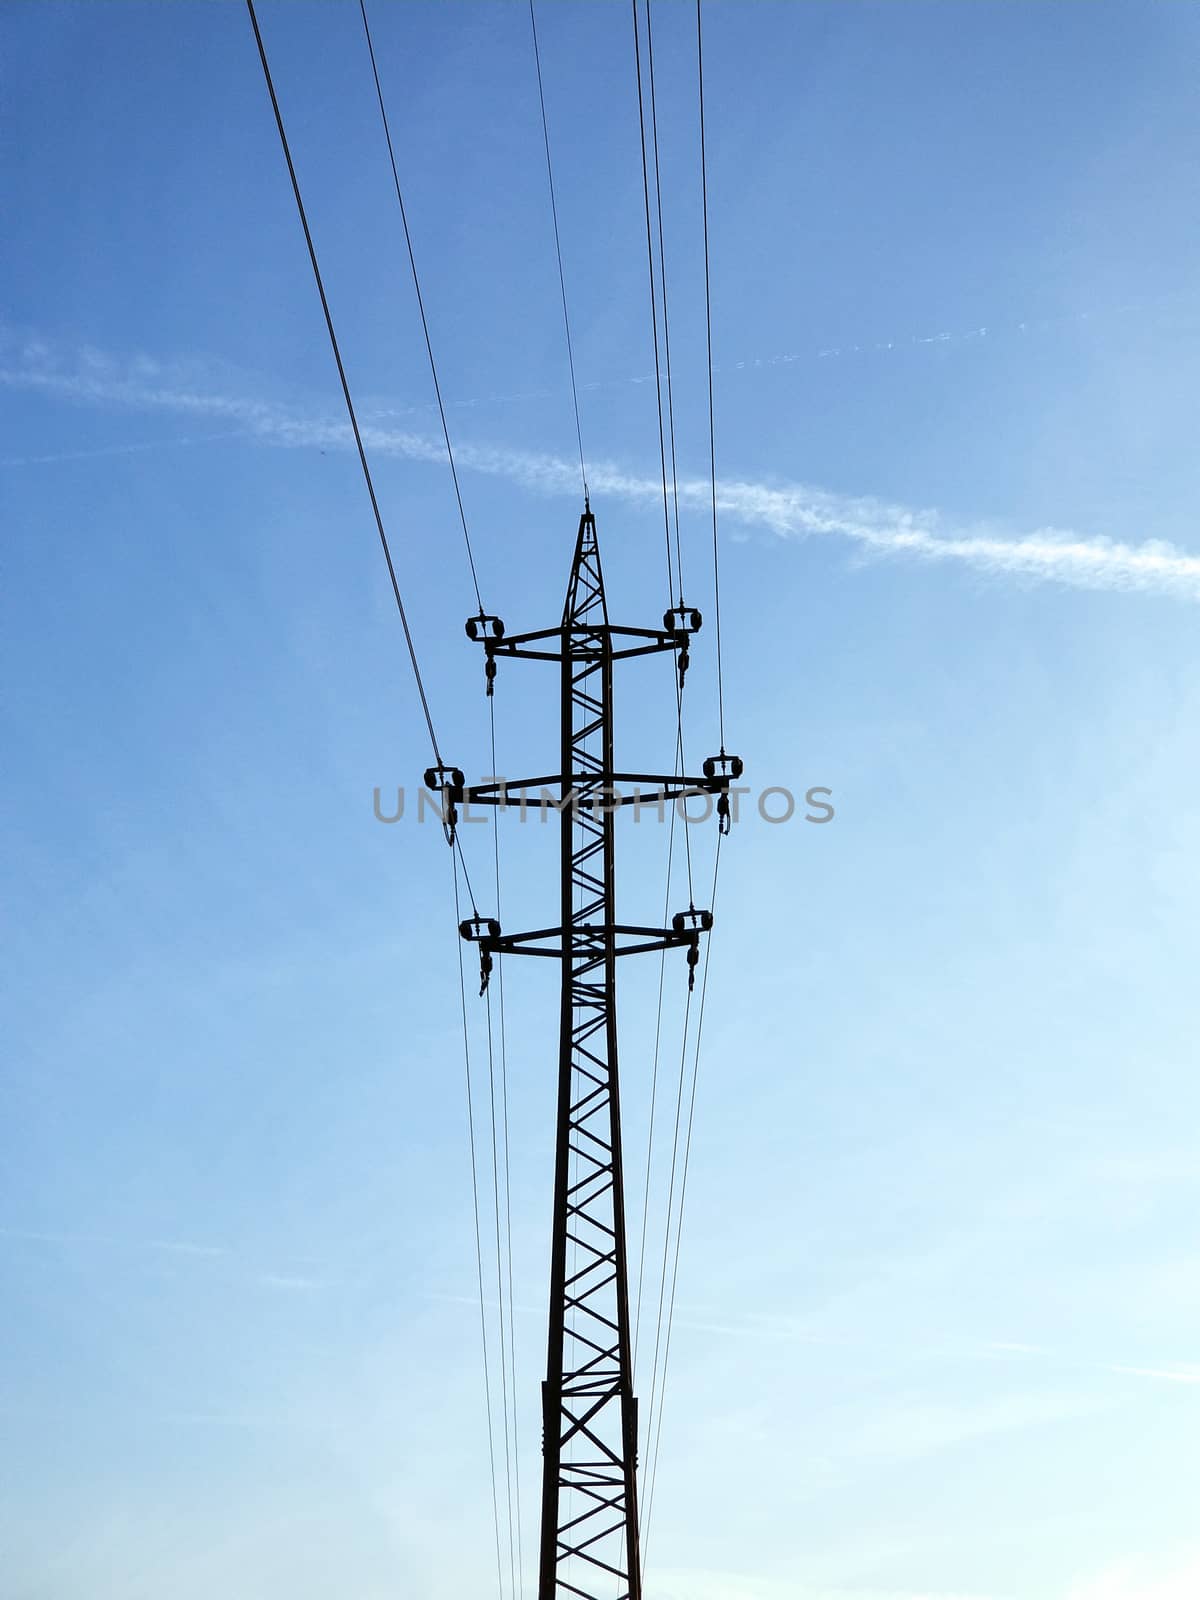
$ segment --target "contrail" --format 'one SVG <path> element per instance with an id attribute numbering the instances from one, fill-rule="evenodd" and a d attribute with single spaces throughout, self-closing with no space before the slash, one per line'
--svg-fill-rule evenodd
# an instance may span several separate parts
<path id="1" fill-rule="evenodd" d="M 985 575 L 1085 589 L 1167 596 L 1194 602 L 1200 600 L 1200 558 L 1159 539 L 1135 543 L 1048 527 L 1020 537 L 971 526 L 945 526 L 936 512 L 837 494 L 799 483 L 775 485 L 727 478 L 718 482 L 718 504 L 728 519 L 787 538 L 828 537 L 848 542 L 864 556 L 960 565 Z M 16 365 L 0 368 L 0 385 L 52 394 L 77 403 L 224 421 L 249 438 L 280 448 L 346 450 L 353 442 L 343 422 L 307 416 L 274 403 L 160 380 L 163 369 L 147 361 L 124 366 L 94 353 L 68 371 L 58 369 L 36 345 Z M 575 495 L 578 475 L 565 458 L 508 448 L 460 443 L 455 455 L 462 468 L 507 479 L 541 495 Z M 377 414 L 363 429 L 364 442 L 371 453 L 430 463 L 446 460 L 444 443 L 419 433 L 382 425 Z M 633 503 L 654 504 L 662 494 L 659 480 L 630 473 L 614 463 L 597 462 L 588 474 L 594 491 Z M 710 494 L 708 481 L 688 478 L 678 485 L 681 505 L 703 510 Z"/>
<path id="2" fill-rule="evenodd" d="M 822 364 L 853 357 L 928 351 L 1013 339 L 1025 343 L 1069 329 L 1103 329 L 1122 317 L 1153 314 L 1170 309 L 1191 319 L 1196 313 L 1195 297 L 1188 292 L 1064 313 L 1053 316 L 1000 317 L 966 327 L 928 332 L 868 336 L 864 334 L 835 343 L 814 344 L 802 350 L 787 350 L 715 363 L 715 374 L 753 373 L 798 364 Z M 562 392 L 549 386 L 445 399 L 446 408 L 467 409 L 553 398 Z M 57 354 L 44 339 L 24 337 L 0 325 L 0 348 L 14 345 L 27 363 L 50 363 Z M 643 386 L 655 380 L 653 370 L 581 382 L 579 390 L 590 392 Z M 115 372 L 118 364 L 105 353 L 86 346 L 79 354 L 79 364 L 94 377 Z M 436 415 L 435 401 L 379 408 L 377 418 L 415 418 Z M 137 376 L 162 375 L 164 364 L 143 356 L 133 364 Z M 58 457 L 14 458 L 0 465 L 38 464 Z M 176 443 L 203 442 L 188 440 L 169 441 Z"/>
<path id="3" fill-rule="evenodd" d="M 168 448 L 187 447 L 223 441 L 244 436 L 244 430 L 238 429 L 140 441 L 132 441 L 106 446 L 0 459 L 0 469 L 59 464 L 75 461 L 133 455 Z"/>

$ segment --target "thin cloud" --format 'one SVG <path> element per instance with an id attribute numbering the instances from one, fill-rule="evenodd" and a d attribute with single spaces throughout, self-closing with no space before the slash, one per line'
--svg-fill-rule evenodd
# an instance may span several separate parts
<path id="1" fill-rule="evenodd" d="M 158 1414 L 153 1420 L 162 1425 L 173 1427 L 212 1427 L 222 1429 L 276 1430 L 293 1428 L 297 1425 L 294 1418 L 230 1413 L 188 1412 L 170 1412 Z"/>
<path id="2" fill-rule="evenodd" d="M 229 1253 L 225 1247 L 184 1240 L 154 1239 L 131 1239 L 91 1233 L 24 1229 L 0 1227 L 0 1238 L 72 1247 L 98 1247 L 121 1250 L 139 1250 L 200 1257 L 226 1257 Z"/>
<path id="3" fill-rule="evenodd" d="M 863 1587 L 860 1583 L 850 1586 L 806 1579 L 798 1574 L 773 1579 L 724 1571 L 665 1568 L 655 1572 L 654 1589 L 664 1600 L 1003 1600 L 999 1595 L 964 1590 Z"/>
<path id="4" fill-rule="evenodd" d="M 1107 1365 L 1104 1370 L 1116 1374 L 1186 1385 L 1200 1385 L 1200 1370 L 1186 1367 L 1171 1367 L 1153 1368 L 1119 1365 Z"/>
<path id="5" fill-rule="evenodd" d="M 252 1267 L 244 1252 L 233 1247 L 191 1240 L 119 1236 L 82 1231 L 60 1230 L 38 1230 L 0 1226 L 0 1240 L 30 1243 L 74 1250 L 142 1255 L 162 1254 L 201 1261 L 219 1262 L 243 1270 Z M 330 1287 L 329 1279 L 291 1268 L 321 1266 L 312 1256 L 293 1255 L 282 1258 L 284 1263 L 278 1270 L 256 1271 L 256 1282 L 265 1287 L 280 1290 L 314 1290 Z"/>
<path id="6" fill-rule="evenodd" d="M 243 437 L 243 429 L 237 429 L 140 441 L 132 441 L 106 446 L 4 458 L 0 460 L 0 469 L 63 464 L 70 462 L 112 457 L 122 457 L 164 449 L 196 446 Z"/>
<path id="7" fill-rule="evenodd" d="M 1021 1358 L 1022 1367 L 1031 1359 L 1040 1358 L 1040 1364 L 1079 1373 L 1096 1373 L 1192 1386 L 1200 1384 L 1200 1366 L 1171 1363 L 1150 1366 L 1091 1359 L 1037 1344 L 1004 1339 L 992 1340 L 974 1347 L 957 1344 L 913 1346 L 926 1354 L 937 1354 L 945 1358 L 993 1359 L 998 1356 Z M 895 1353 L 898 1348 L 894 1342 L 885 1343 L 847 1331 L 819 1332 L 797 1319 L 760 1315 L 723 1323 L 676 1315 L 675 1326 L 695 1332 L 772 1342 L 781 1341 L 817 1345 L 828 1345 L 879 1356 Z"/>
<path id="8" fill-rule="evenodd" d="M 960 566 L 987 576 L 1091 590 L 1168 596 L 1194 602 L 1200 600 L 1200 558 L 1164 541 L 1128 542 L 1049 527 L 1018 537 L 984 528 L 946 526 L 938 514 L 870 499 L 837 495 L 803 484 L 770 485 L 741 479 L 718 482 L 718 507 L 727 519 L 786 538 L 824 537 L 847 542 L 863 557 L 896 558 Z M 234 425 L 252 439 L 281 448 L 340 450 L 352 447 L 346 423 L 305 415 L 271 402 L 209 391 L 176 380 L 156 363 L 143 359 L 124 365 L 92 350 L 66 365 L 38 342 L 25 343 L 0 370 L 0 385 L 55 395 L 76 403 L 202 417 Z M 577 493 L 577 467 L 558 456 L 460 443 L 455 457 L 462 468 L 507 479 L 541 495 Z M 375 416 L 363 426 L 364 442 L 372 454 L 432 463 L 446 460 L 443 443 L 424 435 L 383 425 Z M 654 504 L 662 493 L 660 481 L 630 473 L 612 463 L 598 462 L 588 472 L 593 491 L 638 504 Z M 678 487 L 683 505 L 703 510 L 711 493 L 706 479 L 685 479 Z"/>
<path id="9" fill-rule="evenodd" d="M 1200 1591 L 1200 1553 L 1193 1549 L 1164 1557 L 1132 1563 L 1123 1562 L 1085 1578 L 1077 1579 L 1070 1587 L 1065 1600 L 1193 1600 Z"/>

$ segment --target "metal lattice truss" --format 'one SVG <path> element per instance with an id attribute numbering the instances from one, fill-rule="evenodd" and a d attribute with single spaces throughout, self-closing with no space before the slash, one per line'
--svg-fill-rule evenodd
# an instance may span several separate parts
<path id="1" fill-rule="evenodd" d="M 615 938 L 613 817 L 587 808 L 613 772 L 612 649 L 594 523 L 584 516 L 563 615 L 562 652 L 563 771 L 574 775 L 579 802 L 563 821 L 562 996 L 559 1123 L 547 1379 L 543 1390 L 544 1462 L 541 1592 L 549 1600 L 559 1594 L 640 1596 L 636 1471 L 636 1402 L 633 1395 L 620 1138 L 615 1000 Z"/>
<path id="2" fill-rule="evenodd" d="M 559 925 L 508 935 L 494 922 L 475 917 L 462 925 L 463 936 L 479 941 L 485 981 L 494 953 L 557 957 L 562 963 L 556 1154 L 547 1369 L 543 1390 L 543 1481 L 539 1600 L 576 1596 L 591 1600 L 641 1600 L 637 1497 L 637 1403 L 633 1393 L 620 1124 L 615 989 L 617 956 L 686 946 L 693 966 L 700 934 L 712 924 L 707 911 L 677 914 L 670 929 L 616 923 L 614 892 L 614 815 L 628 799 L 613 795 L 620 782 L 653 785 L 664 801 L 693 794 L 724 795 L 742 765 L 723 755 L 698 778 L 616 773 L 613 760 L 613 665 L 621 658 L 667 650 L 686 658 L 688 635 L 701 625 L 698 613 L 668 613 L 661 631 L 610 626 L 593 516 L 588 508 L 581 519 L 561 627 L 507 638 L 499 619 L 482 615 L 468 623 L 467 632 L 485 646 L 489 694 L 498 657 L 557 661 L 562 672 L 560 773 L 521 784 L 467 786 L 457 768 L 433 769 L 450 809 L 463 802 L 504 805 L 512 789 L 553 786 L 557 790 L 563 852 Z"/>

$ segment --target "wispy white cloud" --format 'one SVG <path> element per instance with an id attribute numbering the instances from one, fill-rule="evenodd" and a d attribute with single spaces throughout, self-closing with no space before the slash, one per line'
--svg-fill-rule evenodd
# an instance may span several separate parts
<path id="1" fill-rule="evenodd" d="M 1065 1600 L 1193 1600 L 1200 1591 L 1200 1552 L 1193 1550 L 1165 1559 L 1133 1563 L 1124 1562 L 1072 1583 Z"/>
<path id="2" fill-rule="evenodd" d="M 164 1426 L 225 1428 L 232 1429 L 267 1430 L 286 1429 L 297 1426 L 296 1419 L 288 1417 L 275 1417 L 233 1413 L 203 1412 L 170 1412 L 157 1415 L 154 1420 Z"/>
<path id="3" fill-rule="evenodd" d="M 161 1254 L 203 1262 L 230 1264 L 243 1271 L 251 1268 L 242 1252 L 230 1246 L 196 1242 L 192 1240 L 118 1236 L 84 1231 L 28 1229 L 0 1226 L 0 1240 L 46 1245 L 70 1251 L 103 1252 L 117 1256 L 122 1254 L 149 1255 Z M 255 1280 L 261 1287 L 282 1291 L 313 1291 L 330 1287 L 330 1279 L 293 1269 L 316 1264 L 311 1257 L 295 1255 L 283 1259 L 288 1263 L 275 1270 L 256 1271 Z"/>
<path id="4" fill-rule="evenodd" d="M 0 1238 L 71 1247 L 81 1246 L 140 1250 L 199 1257 L 224 1257 L 229 1253 L 225 1247 L 185 1240 L 117 1238 L 107 1235 L 82 1232 L 39 1230 L 0 1227 Z"/>
<path id="5" fill-rule="evenodd" d="M 1185 1385 L 1200 1385 L 1200 1366 L 1177 1362 L 1137 1363 L 1100 1360 L 1079 1352 L 1071 1353 L 1023 1341 L 996 1339 L 977 1345 L 950 1342 L 917 1347 L 924 1355 L 936 1355 L 946 1360 L 1018 1358 L 1023 1366 L 1029 1364 L 1082 1375 L 1103 1373 L 1114 1376 Z M 674 1326 L 733 1338 L 832 1346 L 878 1356 L 904 1350 L 893 1341 L 879 1341 L 865 1334 L 844 1330 L 820 1330 L 801 1319 L 765 1314 L 719 1321 L 676 1315 Z"/>
<path id="6" fill-rule="evenodd" d="M 325 1281 L 314 1277 L 290 1274 L 268 1273 L 262 1275 L 259 1280 L 261 1285 L 268 1288 L 284 1291 L 299 1291 L 303 1292 L 314 1291 L 326 1287 Z"/>
<path id="7" fill-rule="evenodd" d="M 1194 602 L 1200 600 L 1200 557 L 1162 540 L 1132 542 L 1049 527 L 1019 537 L 986 527 L 948 525 L 938 514 L 868 498 L 834 494 L 809 485 L 728 479 L 718 482 L 718 506 L 727 519 L 786 538 L 826 537 L 849 543 L 860 556 L 957 565 L 991 577 L 1053 583 L 1074 588 L 1172 596 Z M 124 362 L 91 349 L 64 358 L 39 341 L 10 341 L 0 353 L 0 386 L 52 394 L 75 403 L 181 415 L 232 424 L 249 438 L 281 448 L 346 450 L 353 442 L 346 422 L 303 414 L 270 401 L 216 391 L 144 357 Z M 462 468 L 507 479 L 541 495 L 575 494 L 578 482 L 576 465 L 560 457 L 508 448 L 459 443 L 455 457 Z M 426 435 L 385 425 L 377 412 L 366 419 L 364 438 L 369 453 L 423 462 L 444 461 L 444 445 Z M 661 483 L 602 460 L 588 470 L 593 493 L 650 505 L 661 495 Z M 706 479 L 686 479 L 678 485 L 681 504 L 698 510 L 708 505 L 710 489 Z"/>
<path id="8" fill-rule="evenodd" d="M 665 1600 L 1001 1600 L 998 1596 L 960 1590 L 865 1587 L 857 1584 L 851 1587 L 794 1576 L 767 1578 L 736 1573 L 666 1568 L 654 1572 L 654 1591 Z"/>
<path id="9" fill-rule="evenodd" d="M 243 429 L 216 431 L 139 441 L 124 442 L 106 446 L 72 450 L 60 450 L 0 459 L 0 469 L 63 464 L 68 462 L 128 456 L 159 451 L 163 449 L 191 447 L 242 437 Z"/>
<path id="10" fill-rule="evenodd" d="M 860 1423 L 847 1427 L 838 1438 L 837 1452 L 854 1462 L 895 1462 L 916 1460 L 952 1449 L 968 1442 L 1079 1419 L 1103 1408 L 1096 1396 L 1049 1391 L 1005 1396 L 997 1399 L 964 1403 L 942 1403 L 935 1400 L 886 1402 Z"/>
<path id="11" fill-rule="evenodd" d="M 1120 1375 L 1131 1376 L 1186 1385 L 1200 1385 L 1200 1369 L 1189 1367 L 1148 1367 L 1117 1365 L 1106 1365 L 1104 1370 Z"/>

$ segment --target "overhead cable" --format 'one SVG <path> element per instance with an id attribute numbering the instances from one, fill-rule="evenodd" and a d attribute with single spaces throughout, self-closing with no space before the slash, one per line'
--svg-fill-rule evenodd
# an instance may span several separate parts
<path id="1" fill-rule="evenodd" d="M 342 389 L 345 404 L 372 510 L 402 625 L 414 677 L 436 761 L 440 766 L 442 759 L 416 651 L 346 374 L 283 119 L 253 1 L 247 0 L 247 6 L 309 256 Z"/>
<path id="2" fill-rule="evenodd" d="M 534 0 L 528 0 L 543 131 L 550 201 L 572 394 L 583 491 L 586 505 L 589 498 L 571 332 L 568 310 L 549 133 L 535 12 Z"/>
<path id="3" fill-rule="evenodd" d="M 483 1272 L 483 1257 L 477 1171 L 477 1159 L 463 947 L 463 941 L 456 937 L 456 943 L 459 977 L 469 1138 L 471 1162 L 471 1176 L 481 1335 L 495 1542 L 497 1580 L 500 1600 L 504 1595 L 501 1549 L 500 1520 L 495 1455 L 493 1413 Z M 456 929 L 461 916 L 457 856 L 453 864 Z"/>
<path id="4" fill-rule="evenodd" d="M 438 765 L 442 765 L 442 757 L 433 722 L 428 697 L 416 652 L 415 646 L 376 492 L 335 328 L 310 226 L 305 208 L 278 98 L 271 73 L 264 43 L 255 10 L 254 0 L 247 0 L 247 7 L 274 116 L 321 304 L 329 340 L 337 369 L 349 421 L 357 450 L 360 466 L 368 493 L 378 535 L 385 559 L 393 592 L 404 633 L 410 661 L 435 759 Z M 469 1040 L 466 1012 L 465 983 L 461 941 L 457 941 L 463 1028 L 472 1183 L 481 1333 L 483 1346 L 485 1399 L 487 1415 L 488 1438 L 496 1551 L 497 1579 L 501 1600 L 504 1592 L 501 1555 L 499 1505 L 496 1476 L 492 1400 L 482 1260 L 482 1243 L 480 1226 L 477 1176 L 478 1166 L 475 1135 Z M 461 904 L 458 873 L 461 866 L 465 886 L 474 912 L 478 911 L 460 840 L 451 833 L 455 910 L 456 925 L 461 919 Z M 467 546 L 473 580 L 475 580 L 475 568 L 468 535 Z M 447 433 L 447 446 L 453 472 L 453 461 Z M 479 594 L 477 580 L 475 584 L 477 599 Z M 465 537 L 467 532 L 464 516 L 463 523 Z M 457 477 L 455 473 L 456 495 L 458 490 Z M 440 389 L 438 393 L 439 407 L 441 403 Z M 428 349 L 428 330 L 426 324 L 426 336 Z M 419 283 L 416 290 L 420 301 Z M 460 515 L 463 509 L 459 497 Z M 436 389 L 437 381 L 435 370 L 434 379 Z M 425 324 L 423 305 L 422 320 Z M 433 360 L 430 348 L 431 365 Z M 413 269 L 415 281 L 415 263 Z M 445 419 L 443 410 L 443 427 Z"/>
<path id="5" fill-rule="evenodd" d="M 512 1435 L 515 1419 L 510 1423 L 508 1351 L 505 1318 L 504 1267 L 505 1255 L 502 1240 L 503 1211 L 500 1198 L 500 1169 L 496 1093 L 496 1068 L 490 985 L 485 994 L 488 1050 L 488 1069 L 496 1261 L 496 1274 L 506 1492 L 511 1593 L 515 1600 L 516 1590 L 516 1565 L 514 1529 L 512 1451 Z"/>
<path id="6" fill-rule="evenodd" d="M 675 1244 L 657 1411 L 648 1429 L 648 1488 L 645 1513 L 641 1526 L 643 1560 L 647 1550 L 657 1473 L 678 1275 L 680 1249 L 695 1112 L 707 989 L 712 943 L 711 935 L 706 944 L 700 989 L 688 1111 L 686 1121 L 679 1205 L 675 1236 Z M 718 835 L 715 851 L 710 906 L 715 916 L 722 836 Z M 650 1426 L 654 1431 L 652 1455 L 649 1447 Z"/>
<path id="7" fill-rule="evenodd" d="M 649 1112 L 642 1213 L 633 1351 L 635 1377 L 640 1343 L 640 1332 L 653 1158 L 657 1102 L 657 1087 L 662 1039 L 662 1023 L 667 951 L 665 947 L 660 953 L 660 970 L 658 984 L 655 1033 L 649 1101 Z M 668 857 L 663 908 L 663 923 L 665 927 L 670 911 L 677 807 L 672 803 L 668 839 Z M 680 775 L 679 744 L 677 740 L 675 777 Z"/>
<path id="8" fill-rule="evenodd" d="M 701 0 L 696 0 L 696 14 L 703 219 L 708 386 L 714 596 L 719 725 L 721 754 L 725 753 L 722 650 L 717 520 L 717 498 L 715 468 L 715 449 L 709 232 L 708 219 Z"/>
<path id="9" fill-rule="evenodd" d="M 675 588 L 671 547 L 670 517 L 666 475 L 666 459 L 660 359 L 647 154 L 638 6 L 638 0 L 632 0 L 632 15 L 634 32 L 636 77 L 643 186 L 652 332 L 654 351 L 657 409 L 665 537 L 668 575 L 668 605 L 673 601 Z"/>
<path id="10" fill-rule="evenodd" d="M 362 19 L 398 203 L 435 392 L 476 599 L 482 615 L 483 604 L 467 522 L 430 335 L 396 159 L 374 48 L 364 0 L 359 0 Z"/>
<path id="11" fill-rule="evenodd" d="M 646 12 L 648 71 L 659 256 L 659 275 L 662 293 L 672 485 L 674 489 L 676 572 L 672 573 L 670 524 L 663 422 L 662 384 L 655 298 L 655 278 L 637 0 L 632 1 L 648 265 L 653 333 L 669 599 L 677 592 L 682 609 L 682 561 L 680 537 L 662 204 L 661 169 L 659 159 L 650 0 Z M 661 1047 L 665 965 L 665 953 L 661 956 L 655 1034 L 635 1322 L 635 1357 L 640 1339 L 649 1202 L 656 1124 L 658 1067 Z M 669 1200 L 657 1305 L 654 1368 L 648 1417 L 652 1418 L 660 1346 L 671 1216 Z M 682 685 L 675 683 L 676 714 L 675 776 L 683 773 Z M 669 837 L 664 912 L 669 902 L 675 839 L 675 811 L 673 807 Z M 689 904 L 694 904 L 690 838 L 685 817 L 683 829 L 687 871 Z M 686 1048 L 686 1012 L 682 1050 Z M 673 1197 L 674 1161 L 673 1154 L 671 1192 Z"/>
<path id="12" fill-rule="evenodd" d="M 663 313 L 663 325 L 669 438 L 679 603 L 683 605 L 683 584 L 676 447 L 673 408 L 673 391 L 663 219 L 662 192 L 659 157 L 651 0 L 646 0 L 646 18 L 652 139 L 657 215 L 658 247 Z"/>
<path id="13" fill-rule="evenodd" d="M 497 953 L 496 960 L 499 1006 L 500 1062 L 505 1211 L 504 1230 L 506 1245 L 508 1308 L 508 1362 L 513 1404 L 512 1455 L 512 1482 L 515 1488 L 516 1566 L 522 1597 L 524 1593 L 523 1522 L 521 1505 L 519 1431 L 516 1425 L 517 1380 L 516 1375 L 512 1241 L 510 1140 L 509 1133 L 506 1016 L 503 954 Z M 500 807 L 493 810 L 493 834 L 496 918 L 502 921 L 501 869 L 500 862 Z M 495 699 L 489 698 L 492 773 L 497 772 L 495 714 Z M 491 1019 L 489 998 L 489 1050 Z"/>
<path id="14" fill-rule="evenodd" d="M 492 1163 L 502 1407 L 511 1594 L 516 1596 L 518 1563 L 514 1535 L 514 1499 L 515 1416 L 510 1415 L 510 1370 L 514 1380 L 511 1405 L 515 1407 L 515 1370 L 512 1351 L 511 1264 L 511 1210 L 508 1201 L 508 1166 L 506 1046 L 501 989 L 501 1064 L 504 1135 L 504 1180 L 505 1206 L 501 1205 L 499 1149 L 497 1127 L 495 1056 L 490 992 L 487 997 L 489 1093 L 491 1112 Z M 470 570 L 480 616 L 484 608 L 429 327 L 374 44 L 364 0 L 358 1 L 406 246 Z M 508 1257 L 509 1292 L 508 1327 L 506 1332 L 504 1265 Z M 498 827 L 494 841 L 497 900 L 500 880 Z M 519 1483 L 517 1493 L 516 1541 L 519 1545 Z M 494 768 L 494 705 L 492 709 L 493 759 Z"/>

